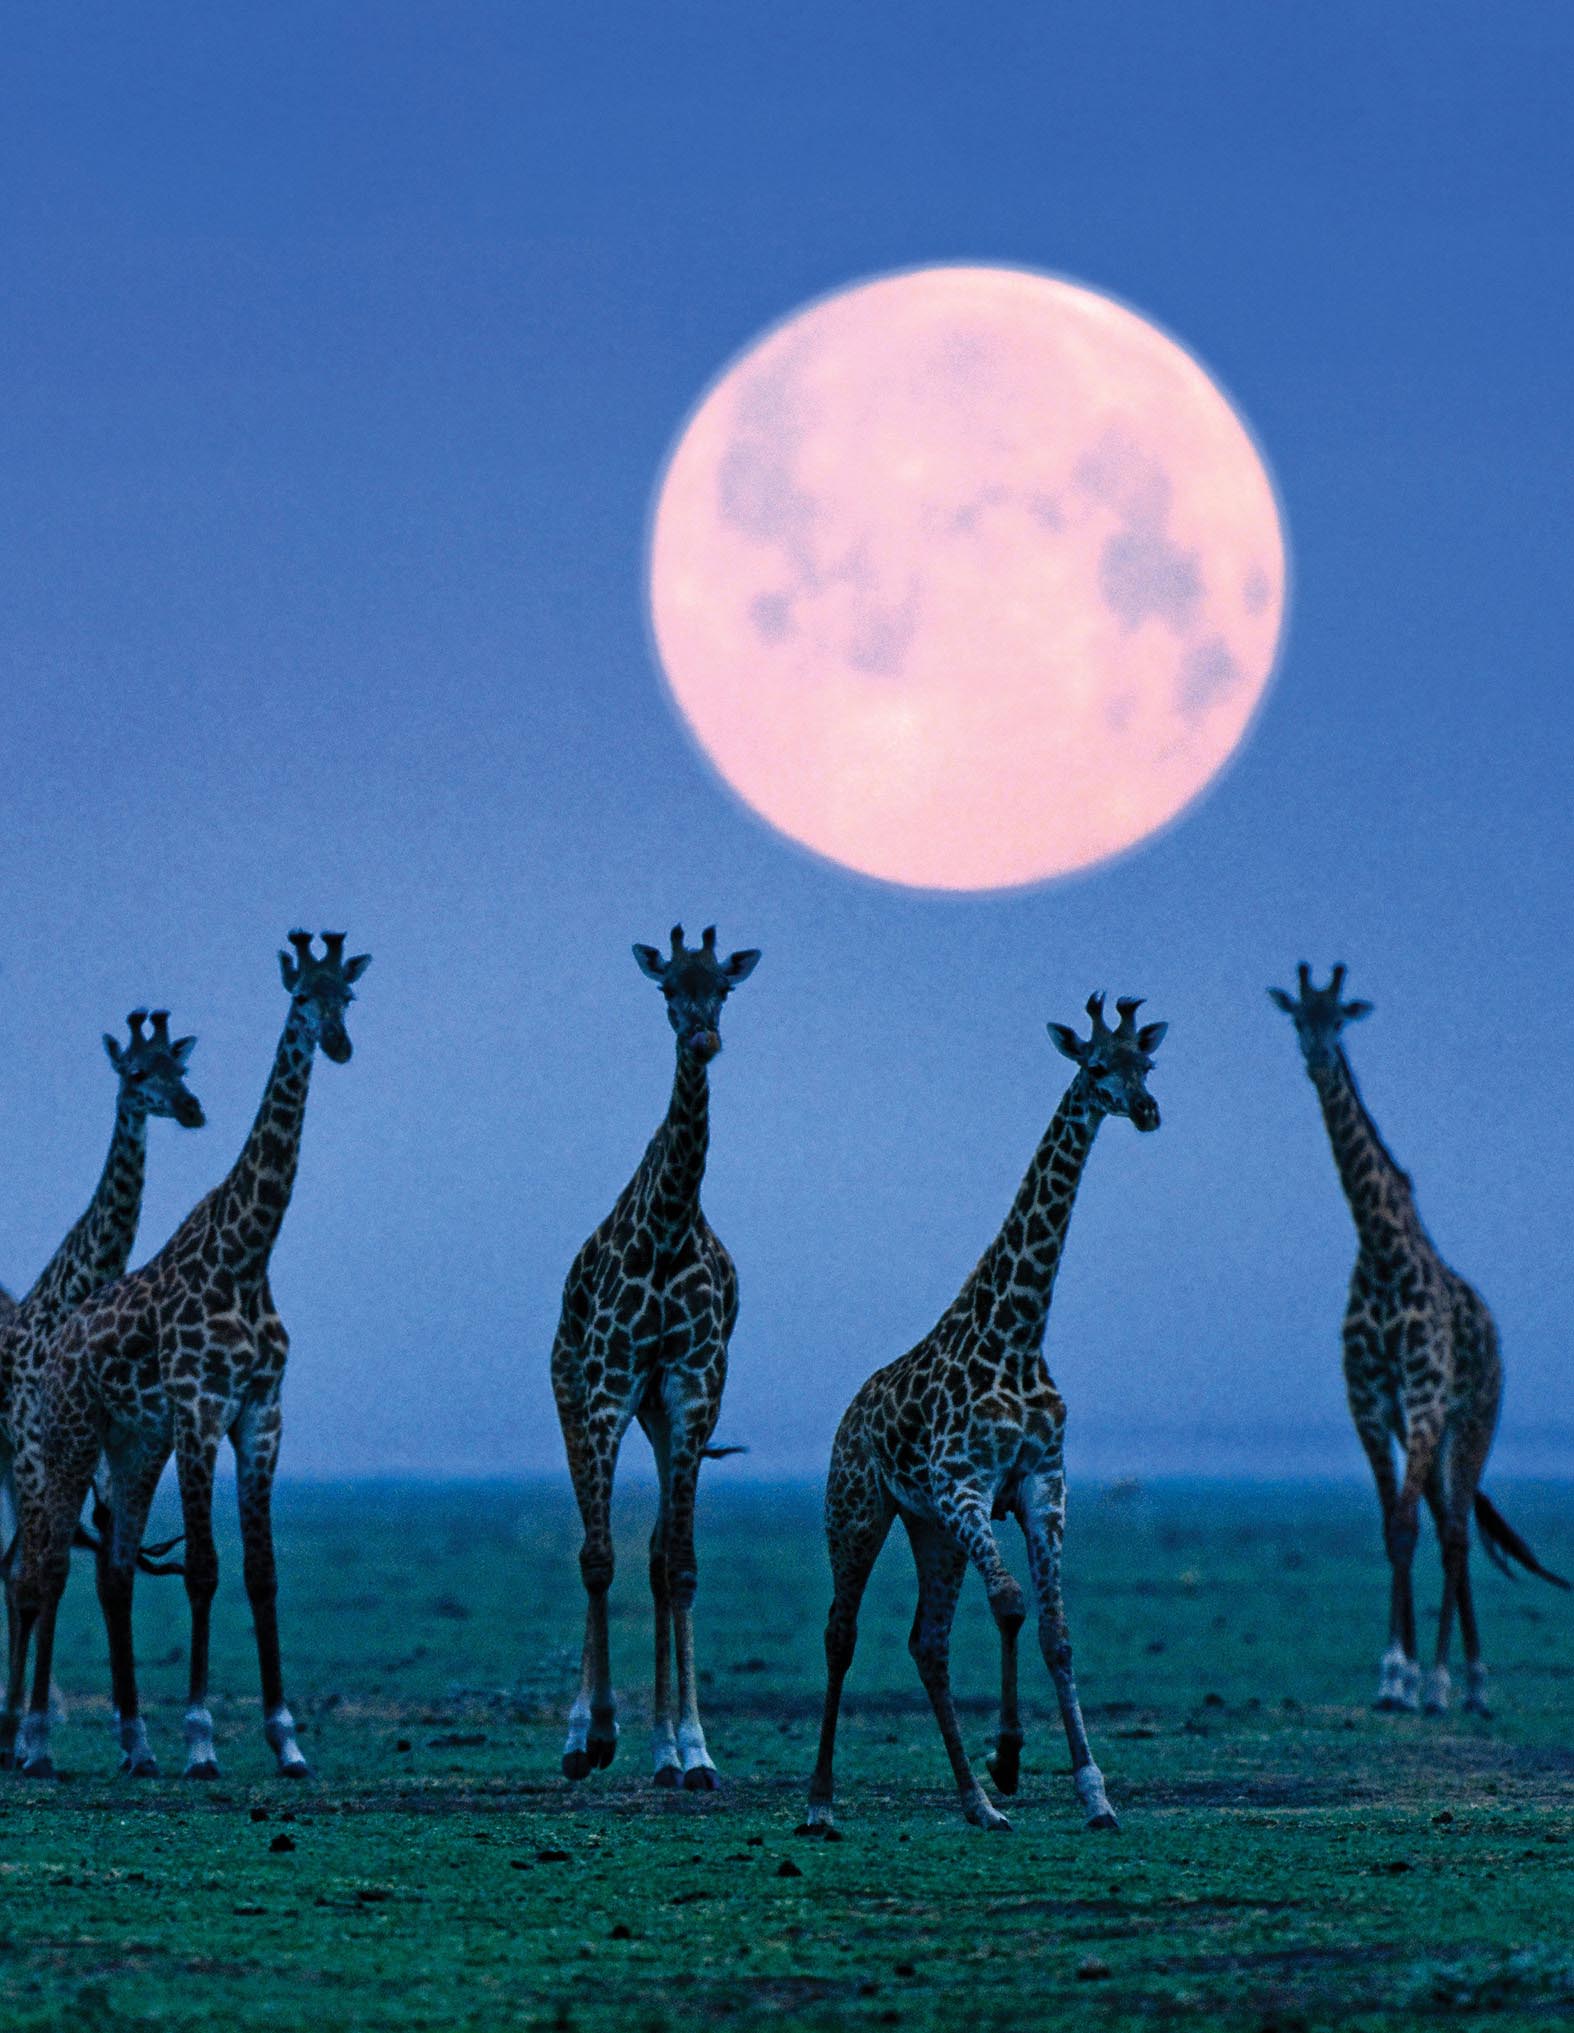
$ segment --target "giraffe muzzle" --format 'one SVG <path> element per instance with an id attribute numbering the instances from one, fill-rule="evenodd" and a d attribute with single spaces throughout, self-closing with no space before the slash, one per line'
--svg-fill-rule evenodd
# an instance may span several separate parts
<path id="1" fill-rule="evenodd" d="M 685 1039 L 685 1048 L 704 1064 L 714 1058 L 721 1049 L 721 1041 L 718 1030 L 713 1029 L 689 1031 Z"/>
<path id="2" fill-rule="evenodd" d="M 180 1126 L 195 1129 L 205 1126 L 206 1120 L 205 1113 L 200 1103 L 193 1096 L 184 1095 L 177 1097 L 174 1106 L 175 1119 Z"/>
<path id="3" fill-rule="evenodd" d="M 1150 1097 L 1142 1096 L 1133 1102 L 1130 1112 L 1130 1118 L 1134 1126 L 1139 1132 L 1148 1133 L 1156 1130 L 1160 1125 L 1160 1113 L 1156 1103 Z"/>

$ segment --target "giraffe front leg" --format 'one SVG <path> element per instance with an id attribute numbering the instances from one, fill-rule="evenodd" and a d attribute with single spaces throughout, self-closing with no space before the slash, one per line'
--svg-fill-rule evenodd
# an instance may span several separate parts
<path id="1" fill-rule="evenodd" d="M 950 1635 L 968 1556 L 943 1524 L 903 1515 L 918 1572 L 919 1597 L 908 1645 L 932 1707 L 955 1779 L 964 1818 L 971 1824 L 991 1831 L 1010 1832 L 1011 1822 L 990 1802 L 970 1766 L 962 1742 L 949 1675 Z"/>
<path id="2" fill-rule="evenodd" d="M 51 1746 L 53 1649 L 59 1603 L 69 1578 L 70 1550 L 77 1520 L 97 1462 L 97 1437 L 81 1432 L 52 1436 L 56 1443 L 18 1472 L 16 1492 L 20 1517 L 20 1542 L 16 1580 L 17 1612 L 16 1640 L 8 1672 L 7 1708 L 15 1713 L 20 1707 L 30 1643 L 36 1646 L 31 1696 L 15 1742 L 14 1764 L 26 1778 L 52 1778 L 56 1775 Z"/>
<path id="3" fill-rule="evenodd" d="M 571 1410 L 560 1393 L 559 1404 L 571 1475 L 584 1529 L 579 1565 L 588 1601 L 579 1690 L 569 1714 L 562 1761 L 563 1776 L 575 1782 L 612 1763 L 619 1737 L 611 1677 L 607 1601 L 615 1567 L 610 1515 L 613 1474 L 618 1448 L 630 1414 L 626 1406 L 612 1400 L 589 1410 L 581 1402 Z M 554 1355 L 554 1381 L 558 1380 L 561 1341 Z"/>
<path id="4" fill-rule="evenodd" d="M 1017 1666 L 1019 1633 L 1026 1616 L 1022 1591 L 1002 1560 L 991 1520 L 990 1507 L 974 1489 L 964 1487 L 942 1494 L 937 1504 L 943 1523 L 976 1567 L 985 1585 L 1001 1643 L 1001 1712 L 995 1748 L 985 1762 L 991 1776 L 1004 1793 L 1013 1793 L 1018 1785 L 1023 1737 L 1018 1703 Z"/>
<path id="5" fill-rule="evenodd" d="M 101 1523 L 95 1563 L 98 1594 L 108 1642 L 116 1735 L 122 1752 L 121 1772 L 129 1777 L 157 1777 L 158 1767 L 140 1711 L 132 1629 L 132 1603 L 137 1561 L 151 1504 L 167 1455 L 163 1446 L 116 1446 L 109 1455 L 110 1474 L 107 1521 Z"/>
<path id="6" fill-rule="evenodd" d="M 271 1518 L 271 1496 L 282 1435 L 282 1409 L 276 1395 L 260 1404 L 248 1407 L 230 1430 L 237 1468 L 237 1499 L 243 1550 L 243 1577 L 254 1624 L 258 1656 L 265 1739 L 274 1754 L 280 1776 L 304 1781 L 311 1773 L 296 1740 L 294 1720 L 285 1698 L 277 1617 L 277 1572 Z"/>
<path id="7" fill-rule="evenodd" d="M 1390 1636 L 1376 1708 L 1387 1712 L 1418 1713 L 1421 1706 L 1421 1670 L 1417 1654 L 1416 1625 L 1413 1592 L 1413 1561 L 1419 1534 L 1419 1513 L 1422 1491 L 1432 1479 L 1443 1426 L 1441 1407 L 1411 1413 L 1406 1448 L 1404 1477 L 1385 1518 L 1385 1544 L 1391 1568 Z"/>
<path id="8" fill-rule="evenodd" d="M 1089 1830 L 1117 1830 L 1120 1824 L 1107 1796 L 1103 1776 L 1092 1756 L 1075 1682 L 1070 1637 L 1063 1604 L 1060 1569 L 1064 1528 L 1065 1496 L 1063 1475 L 1058 1470 L 1037 1476 L 1026 1490 L 1019 1515 L 1027 1542 L 1030 1573 L 1039 1608 L 1039 1642 L 1054 1685 L 1071 1760 L 1073 1782 Z"/>
<path id="9" fill-rule="evenodd" d="M 1373 1474 L 1383 1525 L 1385 1547 L 1392 1559 L 1390 1533 L 1398 1502 L 1399 1492 L 1387 1404 L 1384 1361 L 1381 1344 L 1362 1315 L 1346 1319 L 1344 1365 L 1348 1400 L 1359 1437 Z M 1408 1659 L 1399 1635 L 1401 1624 L 1397 1586 L 1391 1570 L 1389 1643 L 1380 1660 L 1378 1691 L 1373 1705 L 1380 1711 L 1397 1711 L 1417 1705 L 1420 1669 L 1416 1668 L 1412 1687 Z"/>
<path id="10" fill-rule="evenodd" d="M 654 1645 L 651 1753 L 654 1784 L 670 1789 L 681 1782 L 683 1768 L 677 1740 L 677 1718 L 674 1705 L 674 1630 L 668 1545 L 670 1518 L 668 1495 L 670 1471 L 670 1431 L 664 1409 L 658 1401 L 640 1413 L 655 1456 L 659 1489 L 658 1510 L 649 1546 L 649 1574 L 653 1605 Z"/>

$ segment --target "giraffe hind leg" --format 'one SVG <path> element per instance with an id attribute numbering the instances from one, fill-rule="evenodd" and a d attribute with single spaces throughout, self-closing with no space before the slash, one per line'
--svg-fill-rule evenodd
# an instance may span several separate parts
<path id="1" fill-rule="evenodd" d="M 839 1446 L 833 1458 L 826 1496 L 827 1542 L 833 1577 L 833 1599 L 825 1631 L 827 1681 L 817 1762 L 810 1780 L 805 1829 L 828 1831 L 834 1827 L 834 1747 L 843 1685 L 856 1649 L 858 1611 L 872 1569 L 886 1539 L 896 1512 L 874 1465 Z"/>

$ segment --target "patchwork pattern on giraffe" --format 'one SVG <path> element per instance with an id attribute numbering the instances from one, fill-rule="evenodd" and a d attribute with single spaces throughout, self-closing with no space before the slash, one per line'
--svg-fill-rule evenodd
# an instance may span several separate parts
<path id="1" fill-rule="evenodd" d="M 73 1310 L 125 1269 L 134 1246 L 141 1215 L 149 1118 L 167 1118 L 188 1129 L 204 1126 L 204 1111 L 185 1078 L 196 1039 L 170 1039 L 169 1011 L 138 1009 L 129 1014 L 126 1044 L 106 1033 L 102 1042 L 117 1078 L 116 1114 L 109 1151 L 92 1199 L 21 1302 L 0 1318 L 0 1487 L 8 1510 L 15 1510 L 15 1476 L 40 1476 L 38 1404 L 51 1340 Z M 7 1595 L 8 1654 L 18 1643 L 17 1561 L 20 1538 L 7 1521 L 5 1550 L 0 1562 Z M 0 1769 L 11 1765 L 19 1719 L 19 1684 L 0 1711 Z M 73 1540 L 91 1546 L 95 1542 L 75 1524 Z M 161 1571 L 149 1552 L 140 1559 L 145 1570 Z"/>
<path id="2" fill-rule="evenodd" d="M 588 1600 L 580 1689 L 570 1714 L 562 1771 L 575 1781 L 613 1762 L 618 1734 L 610 1665 L 607 1600 L 614 1569 L 609 1510 L 617 1457 L 628 1425 L 637 1418 L 655 1455 L 661 1499 L 648 1555 L 655 1621 L 652 1763 L 656 1784 L 711 1791 L 718 1782 L 701 1723 L 694 1658 L 693 1613 L 697 1590 L 694 1515 L 699 1467 L 712 1449 L 738 1304 L 735 1266 L 703 1214 L 700 1197 L 709 1145 L 709 1065 L 719 1051 L 721 1007 L 759 962 L 758 949 L 718 956 L 715 927 L 706 928 L 699 949 L 687 947 L 681 925 L 673 927 L 669 955 L 644 944 L 632 948 L 639 970 L 661 988 L 677 1047 L 674 1083 L 666 1115 L 613 1209 L 582 1246 L 568 1273 L 551 1361 L 551 1379 L 585 1536 L 579 1562 Z"/>
<path id="3" fill-rule="evenodd" d="M 66 1581 L 72 1529 L 102 1456 L 108 1461 L 108 1522 L 99 1542 L 96 1579 L 109 1634 L 112 1687 L 125 1772 L 150 1777 L 158 1771 L 139 1710 L 131 1625 L 133 1583 L 149 1507 L 164 1466 L 175 1457 L 185 1533 L 184 1576 L 191 1618 L 185 1776 L 212 1779 L 218 1770 L 207 1698 L 210 1611 L 219 1576 L 211 1511 L 217 1451 L 226 1436 L 235 1452 L 245 1585 L 255 1625 L 266 1739 L 285 1777 L 307 1775 L 283 1691 L 270 1504 L 282 1429 L 280 1397 L 289 1343 L 269 1290 L 268 1268 L 296 1176 L 312 1066 L 318 1049 L 338 1064 L 352 1056 L 345 1015 L 370 956 L 344 957 L 344 934 L 325 933 L 320 958 L 309 933 L 296 931 L 279 961 L 289 1009 L 255 1121 L 235 1166 L 147 1264 L 107 1285 L 67 1320 L 48 1350 L 26 1475 L 17 1474 L 22 1540 L 17 1588 L 18 1640 L 11 1663 L 8 1702 L 20 1702 L 29 1643 L 37 1637 L 32 1690 L 16 1751 L 24 1775 L 53 1776 L 48 1691 L 56 1614 Z"/>
<path id="4" fill-rule="evenodd" d="M 1358 1245 L 1343 1325 L 1343 1365 L 1349 1408 L 1376 1482 L 1391 1578 L 1388 1644 L 1381 1658 L 1376 1705 L 1380 1710 L 1446 1712 L 1453 1692 L 1447 1663 L 1456 1612 L 1466 1659 L 1465 1709 L 1487 1714 L 1487 1687 L 1469 1570 L 1470 1523 L 1473 1514 L 1487 1554 L 1506 1569 L 1511 1560 L 1565 1589 L 1569 1584 L 1546 1570 L 1479 1489 L 1496 1427 L 1503 1388 L 1497 1326 L 1481 1296 L 1442 1259 L 1419 1217 L 1412 1180 L 1391 1155 L 1360 1093 L 1341 1037 L 1347 1026 L 1371 1014 L 1371 1002 L 1342 999 L 1347 968 L 1337 964 L 1326 987 L 1318 989 L 1302 961 L 1296 996 L 1272 987 L 1268 995 L 1292 1019 L 1308 1075 L 1317 1093 L 1339 1177 L 1357 1229 Z M 1411 1574 L 1423 1499 L 1432 1515 L 1442 1551 L 1444 1585 L 1433 1662 L 1422 1687 Z"/>
<path id="5" fill-rule="evenodd" d="M 826 1529 L 835 1592 L 825 1634 L 827 1681 L 819 1754 L 809 1787 L 807 1827 L 833 1827 L 833 1756 L 841 1693 L 856 1645 L 858 1609 L 870 1574 L 894 1520 L 900 1516 L 912 1547 L 920 1592 L 909 1645 L 941 1731 L 966 1820 L 985 1829 L 1008 1830 L 1011 1823 L 989 1799 L 965 1755 L 949 1675 L 950 1632 L 966 1568 L 971 1562 L 983 1580 L 1002 1645 L 1002 1698 L 996 1748 L 987 1768 L 1002 1794 L 1017 1791 L 1023 1737 L 1017 1693 L 1017 1642 L 1027 1613 L 1022 1591 L 1001 1558 L 993 1523 L 1014 1516 L 1024 1533 L 1042 1651 L 1055 1688 L 1072 1761 L 1073 1782 L 1089 1828 L 1118 1827 L 1087 1737 L 1075 1685 L 1060 1575 L 1065 1513 L 1064 1404 L 1044 1362 L 1043 1342 L 1072 1207 L 1098 1129 L 1107 1115 L 1124 1115 L 1141 1132 L 1156 1130 L 1160 1112 L 1144 1084 L 1167 1025 L 1135 1023 L 1140 999 L 1122 999 L 1113 1030 L 1098 994 L 1089 998 L 1090 1038 L 1051 1022 L 1051 1039 L 1077 1067 L 998 1234 L 935 1327 L 910 1352 L 873 1374 L 856 1394 L 836 1433 L 826 1491 Z"/>

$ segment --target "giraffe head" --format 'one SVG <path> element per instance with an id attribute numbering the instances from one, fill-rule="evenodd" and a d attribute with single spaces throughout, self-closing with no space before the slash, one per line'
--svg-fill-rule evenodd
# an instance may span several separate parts
<path id="1" fill-rule="evenodd" d="M 314 1043 L 335 1063 L 346 1063 L 354 1051 L 344 1022 L 348 1005 L 355 1000 L 352 986 L 370 963 L 370 954 L 344 958 L 345 933 L 326 932 L 321 935 L 325 953 L 319 960 L 313 953 L 313 935 L 296 929 L 287 935 L 295 957 L 281 950 L 279 957 L 283 982 Z"/>
<path id="2" fill-rule="evenodd" d="M 719 1020 L 722 1005 L 734 987 L 750 976 L 762 955 L 755 948 L 732 953 L 725 961 L 717 957 L 715 927 L 705 928 L 700 949 L 686 947 L 681 924 L 672 928 L 670 957 L 663 959 L 657 948 L 636 943 L 632 950 L 642 972 L 661 986 L 667 1005 L 668 1019 L 679 1041 L 679 1049 L 705 1064 L 720 1050 Z"/>
<path id="3" fill-rule="evenodd" d="M 1335 966 L 1328 986 L 1320 990 L 1312 985 L 1308 964 L 1301 962 L 1298 968 L 1299 997 L 1293 998 L 1283 989 L 1269 988 L 1269 996 L 1279 1008 L 1291 1016 L 1308 1071 L 1314 1074 L 1330 1070 L 1338 1058 L 1340 1034 L 1345 1026 L 1370 1014 L 1373 1004 L 1363 1000 L 1344 1002 L 1341 997 L 1347 968 L 1342 963 Z"/>
<path id="4" fill-rule="evenodd" d="M 1167 1032 L 1167 1023 L 1156 1023 L 1137 1028 L 1135 1020 L 1142 998 L 1121 998 L 1117 1003 L 1119 1022 L 1112 1030 L 1104 1020 L 1104 995 L 1095 992 L 1085 1005 L 1092 1022 L 1091 1036 L 1084 1042 L 1070 1026 L 1050 1022 L 1047 1028 L 1058 1049 L 1079 1066 L 1079 1080 L 1087 1097 L 1102 1114 L 1125 1115 L 1140 1132 L 1156 1130 L 1161 1120 L 1157 1104 L 1147 1092 L 1144 1079 L 1153 1066 L 1152 1055 Z"/>
<path id="5" fill-rule="evenodd" d="M 202 1106 L 185 1084 L 184 1074 L 197 1039 L 193 1037 L 170 1040 L 168 1010 L 147 1011 L 139 1008 L 128 1016 L 129 1043 L 123 1045 L 111 1034 L 103 1034 L 106 1052 L 119 1080 L 121 1101 L 136 1115 L 169 1117 L 187 1128 L 202 1128 L 206 1119 Z"/>

